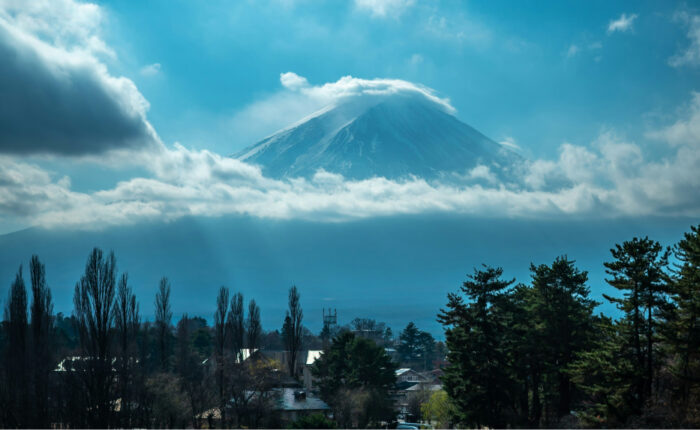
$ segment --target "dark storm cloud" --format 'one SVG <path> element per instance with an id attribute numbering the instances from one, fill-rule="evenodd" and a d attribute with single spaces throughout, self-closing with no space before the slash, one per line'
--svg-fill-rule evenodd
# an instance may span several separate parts
<path id="1" fill-rule="evenodd" d="M 130 80 L 110 76 L 103 65 L 87 53 L 79 51 L 66 51 L 55 48 L 16 29 L 0 18 L 0 152 L 14 154 L 57 154 L 69 156 L 91 155 L 103 153 L 110 150 L 137 148 L 152 144 L 156 141 L 155 134 L 145 118 L 147 103 Z"/>

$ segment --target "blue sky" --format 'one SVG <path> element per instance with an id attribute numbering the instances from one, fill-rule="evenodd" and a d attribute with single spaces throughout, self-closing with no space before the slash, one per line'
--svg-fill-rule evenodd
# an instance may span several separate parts
<path id="1" fill-rule="evenodd" d="M 319 85 L 347 75 L 364 78 L 397 78 L 426 85 L 453 102 L 459 118 L 497 140 L 509 137 L 536 156 L 550 156 L 563 141 L 587 145 L 604 129 L 614 128 L 635 141 L 687 102 L 700 75 L 697 67 L 671 66 L 669 60 L 689 47 L 688 28 L 679 15 L 691 9 L 681 2 L 542 2 L 535 5 L 518 2 L 389 1 L 383 13 L 353 2 L 282 1 L 274 2 L 149 2 L 136 8 L 132 2 L 104 2 L 108 17 L 105 35 L 121 59 L 114 69 L 132 78 L 151 105 L 148 117 L 166 142 L 180 141 L 191 147 L 212 149 L 222 153 L 233 152 L 265 135 L 231 121 L 241 110 L 281 90 L 278 74 L 292 71 Z M 628 27 L 608 32 L 609 25 L 624 15 L 632 18 Z M 156 74 L 145 76 L 138 71 L 154 62 L 160 65 Z"/>

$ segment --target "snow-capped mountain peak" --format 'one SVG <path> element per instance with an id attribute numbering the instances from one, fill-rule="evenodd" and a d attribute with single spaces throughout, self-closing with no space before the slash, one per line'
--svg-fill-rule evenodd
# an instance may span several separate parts
<path id="1" fill-rule="evenodd" d="M 451 173 L 463 174 L 478 165 L 492 166 L 497 169 L 519 158 L 516 153 L 493 141 L 455 117 L 440 104 L 419 95 L 398 93 L 386 95 L 347 100 L 327 107 L 268 137 L 235 155 L 243 161 L 261 165 L 265 175 L 273 177 L 310 177 L 319 169 L 341 174 L 348 178 L 359 179 L 380 176 L 394 179 L 411 175 L 433 179 Z"/>

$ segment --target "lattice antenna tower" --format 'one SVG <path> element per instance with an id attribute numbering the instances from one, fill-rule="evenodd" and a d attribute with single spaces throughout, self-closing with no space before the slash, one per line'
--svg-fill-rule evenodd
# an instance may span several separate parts
<path id="1" fill-rule="evenodd" d="M 330 307 L 326 313 L 326 308 L 323 308 L 323 323 L 325 331 L 327 332 L 331 330 L 337 326 L 337 309 L 330 310 Z"/>

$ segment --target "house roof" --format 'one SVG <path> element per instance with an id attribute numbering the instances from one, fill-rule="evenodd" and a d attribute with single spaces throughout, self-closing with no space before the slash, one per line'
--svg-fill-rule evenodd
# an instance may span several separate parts
<path id="1" fill-rule="evenodd" d="M 287 411 L 316 411 L 329 410 L 330 408 L 324 401 L 319 398 L 313 396 L 308 392 L 304 392 L 304 396 L 295 396 L 295 393 L 302 392 L 298 389 L 290 388 L 280 388 L 274 390 L 278 392 L 278 404 L 276 409 Z"/>
<path id="2" fill-rule="evenodd" d="M 419 381 L 404 381 L 400 382 L 396 382 L 394 389 L 397 391 L 406 391 L 410 388 L 414 386 L 419 385 Z"/>
<path id="3" fill-rule="evenodd" d="M 406 388 L 406 391 L 418 391 L 422 390 L 431 391 L 438 391 L 442 389 L 442 385 L 440 384 L 424 384 L 418 383 Z"/>
<path id="4" fill-rule="evenodd" d="M 319 359 L 323 352 L 322 350 L 308 350 L 306 361 L 306 365 L 313 365 L 316 360 Z"/>

